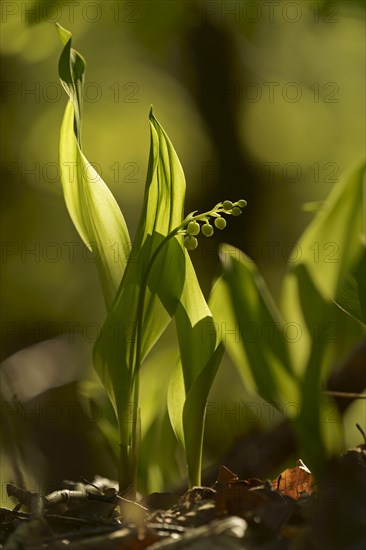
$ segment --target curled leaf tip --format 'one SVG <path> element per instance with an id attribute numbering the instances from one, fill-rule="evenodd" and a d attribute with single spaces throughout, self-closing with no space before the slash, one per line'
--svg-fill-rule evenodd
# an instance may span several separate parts
<path id="1" fill-rule="evenodd" d="M 56 23 L 56 27 L 59 37 L 61 41 L 64 46 L 72 39 L 72 35 L 70 31 L 63 27 L 58 23 Z"/>

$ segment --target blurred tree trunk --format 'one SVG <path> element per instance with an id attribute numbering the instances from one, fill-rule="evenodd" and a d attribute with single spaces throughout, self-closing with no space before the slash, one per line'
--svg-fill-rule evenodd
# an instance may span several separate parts
<path id="1" fill-rule="evenodd" d="M 228 199 L 245 198 L 248 202 L 248 206 L 243 217 L 240 221 L 243 233 L 250 234 L 257 222 L 259 211 L 257 198 L 262 194 L 261 183 L 256 176 L 256 171 L 250 168 L 251 159 L 240 142 L 238 120 L 240 116 L 240 105 L 239 86 L 250 80 L 249 75 L 243 73 L 244 68 L 240 63 L 233 35 L 227 31 L 213 25 L 208 21 L 188 29 L 184 38 L 185 49 L 190 59 L 190 65 L 194 70 L 194 80 L 187 79 L 190 90 L 195 100 L 200 113 L 210 132 L 210 136 L 215 147 L 216 158 L 213 165 L 206 170 L 211 171 L 213 186 L 207 187 L 212 202 Z M 234 229 L 230 233 L 230 240 L 238 246 L 241 240 Z M 207 198 L 202 195 L 202 209 L 207 205 Z M 205 169 L 203 165 L 202 176 L 205 184 Z M 229 226 L 225 233 L 225 240 L 228 239 Z"/>

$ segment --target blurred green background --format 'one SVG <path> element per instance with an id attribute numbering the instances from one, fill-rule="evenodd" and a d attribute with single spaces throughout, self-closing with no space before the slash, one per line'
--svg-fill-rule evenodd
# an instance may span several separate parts
<path id="1" fill-rule="evenodd" d="M 83 134 L 83 150 L 115 194 L 133 236 L 138 220 L 145 181 L 149 144 L 148 112 L 150 104 L 175 146 L 187 178 L 187 211 L 209 209 L 219 200 L 245 198 L 249 203 L 242 217 L 230 220 L 227 230 L 199 246 L 192 256 L 206 296 L 219 270 L 217 248 L 220 238 L 242 249 L 257 262 L 273 294 L 277 298 L 291 248 L 314 214 L 303 209 L 303 203 L 324 200 L 344 170 L 361 158 L 365 149 L 364 1 L 355 1 L 160 1 L 27 1 L 2 1 L 1 6 L 1 177 L 2 269 L 1 286 L 3 371 L 9 375 L 3 381 L 3 421 L 10 424 L 18 418 L 9 404 L 15 393 L 21 402 L 31 402 L 53 387 L 45 402 L 57 404 L 44 415 L 34 404 L 35 413 L 22 421 L 17 443 L 9 444 L 10 456 L 21 455 L 20 438 L 40 439 L 23 462 L 52 484 L 65 477 L 98 473 L 113 476 L 113 458 L 99 432 L 87 415 L 59 413 L 58 403 L 83 403 L 90 408 L 89 397 L 101 393 L 92 375 L 90 351 L 105 314 L 95 268 L 70 221 L 63 200 L 57 163 L 59 129 L 67 98 L 58 82 L 57 63 L 62 48 L 54 25 L 57 21 L 73 33 L 73 46 L 85 56 L 87 65 Z M 246 419 L 221 421 L 208 418 L 207 445 L 209 459 L 222 456 L 238 435 L 249 429 Z M 238 403 L 244 398 L 239 379 L 226 357 L 213 392 L 215 403 Z M 170 329 L 160 346 L 162 368 L 169 362 L 174 331 Z M 80 465 L 66 462 L 72 444 L 79 449 Z M 24 348 L 51 338 L 51 346 Z M 87 388 L 76 381 L 86 379 L 93 380 Z M 263 414 L 259 424 L 275 422 Z M 157 488 L 161 475 L 158 471 L 154 480 Z M 92 438 L 94 453 L 87 452 Z"/>

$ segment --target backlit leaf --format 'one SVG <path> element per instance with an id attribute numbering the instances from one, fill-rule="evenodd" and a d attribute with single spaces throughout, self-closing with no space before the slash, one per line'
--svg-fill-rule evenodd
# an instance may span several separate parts
<path id="1" fill-rule="evenodd" d="M 94 358 L 97 372 L 105 385 L 119 417 L 123 416 L 126 403 L 131 403 L 132 395 L 133 366 L 136 358 L 137 326 L 137 317 L 139 294 L 151 258 L 165 237 L 182 222 L 185 191 L 185 180 L 183 171 L 176 153 L 167 135 L 151 112 L 150 117 L 151 146 L 144 202 L 139 224 L 125 273 L 112 309 L 107 318 L 94 348 Z M 180 238 L 173 237 L 166 244 L 156 258 L 147 281 L 147 287 L 143 311 L 141 359 L 142 361 L 168 324 L 178 304 L 184 283 L 185 265 L 183 246 Z"/>
<path id="2" fill-rule="evenodd" d="M 299 374 L 304 372 L 308 360 L 313 339 L 320 327 L 321 312 L 327 302 L 338 299 L 347 286 L 347 279 L 356 268 L 364 253 L 365 231 L 363 218 L 364 202 L 365 169 L 363 164 L 342 177 L 336 185 L 320 211 L 306 229 L 294 250 L 293 256 L 289 263 L 289 271 L 284 280 L 281 295 L 281 309 L 286 321 L 297 323 L 303 336 L 296 346 L 291 346 L 290 351 L 295 371 Z M 338 317 L 339 314 L 334 307 L 333 322 L 338 326 L 338 334 L 342 334 L 343 354 L 349 351 L 360 337 L 360 331 L 351 318 L 347 320 L 344 316 Z M 322 342 L 332 344 L 334 352 L 340 354 L 333 342 Z M 310 283 L 314 290 L 309 294 L 307 289 Z"/>
<path id="3" fill-rule="evenodd" d="M 301 258 L 290 258 L 290 270 L 284 280 L 281 303 L 286 321 L 294 322 L 300 327 L 302 338 L 296 345 L 291 347 L 291 355 L 295 371 L 299 379 L 302 393 L 302 412 L 298 434 L 304 458 L 308 461 L 315 473 L 321 475 L 327 457 L 339 451 L 342 444 L 342 431 L 339 417 L 330 399 L 323 394 L 324 386 L 333 366 L 348 354 L 364 333 L 363 326 L 355 320 L 362 315 L 359 298 L 365 290 L 361 274 L 363 261 L 365 236 L 363 220 L 364 166 L 360 166 L 340 179 L 321 210 L 307 228 L 299 241 L 295 253 Z M 338 300 L 342 303 L 345 311 L 335 305 Z"/>
<path id="4" fill-rule="evenodd" d="M 275 405 L 286 404 L 299 401 L 299 392 L 292 371 L 287 341 L 290 337 L 293 327 L 285 326 L 264 282 L 252 261 L 242 252 L 235 248 L 224 245 L 221 250 L 221 256 L 223 267 L 223 275 L 217 282 L 213 290 L 212 305 L 214 316 L 221 326 L 229 322 L 230 331 L 235 326 L 235 338 L 225 336 L 224 343 L 232 357 L 242 376 L 245 386 L 254 387 L 263 398 Z"/>
<path id="5" fill-rule="evenodd" d="M 66 108 L 61 128 L 59 152 L 62 184 L 65 201 L 72 220 L 86 246 L 95 254 L 98 271 L 107 307 L 111 306 L 122 277 L 130 247 L 130 240 L 126 224 L 118 205 L 110 191 L 104 182 L 87 160 L 81 149 L 81 121 L 82 101 L 85 61 L 71 46 L 71 34 L 59 26 L 59 32 L 65 44 L 59 63 L 59 72 L 61 81 L 70 98 Z M 118 247 L 119 253 L 116 258 L 116 243 Z"/>
<path id="6" fill-rule="evenodd" d="M 180 302 L 175 315 L 176 324 L 181 357 L 181 362 L 174 371 L 168 388 L 168 409 L 171 422 L 177 437 L 185 451 L 190 485 L 199 485 L 201 477 L 201 463 L 205 416 L 207 399 L 221 360 L 223 352 L 223 347 L 220 343 L 216 325 L 200 288 L 195 272 L 188 254 L 186 252 L 186 272 L 185 283 Z"/>
<path id="7" fill-rule="evenodd" d="M 344 175 L 333 189 L 324 205 L 307 228 L 298 242 L 298 246 L 290 260 L 290 264 L 295 261 L 299 250 L 301 251 L 301 263 L 306 266 L 312 279 L 324 297 L 330 299 L 334 299 L 336 293 L 342 284 L 346 275 L 361 255 L 361 245 L 365 243 L 364 206 L 365 164 L 349 173 Z"/>
<path id="8" fill-rule="evenodd" d="M 335 302 L 344 311 L 364 325 L 366 327 L 366 251 L 364 247 L 360 260 L 359 260 L 352 273 L 347 274 L 344 284 L 338 291 L 336 295 Z"/>

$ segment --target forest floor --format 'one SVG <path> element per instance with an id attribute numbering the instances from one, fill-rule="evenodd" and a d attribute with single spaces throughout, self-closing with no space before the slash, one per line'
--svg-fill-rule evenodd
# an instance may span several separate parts
<path id="1" fill-rule="evenodd" d="M 293 468 L 287 469 L 271 482 L 254 478 L 242 480 L 225 466 L 219 466 L 216 483 L 206 487 L 196 487 L 179 496 L 171 493 L 155 493 L 142 497 L 131 490 L 120 496 L 117 491 L 117 483 L 97 476 L 92 482 L 77 482 L 65 481 L 63 488 L 46 496 L 41 496 L 8 482 L 6 487 L 8 495 L 13 497 L 16 503 L 13 509 L 0 508 L 0 547 L 4 550 L 78 549 L 99 550 L 165 550 L 169 549 L 210 550 L 220 549 L 235 550 L 333 550 L 337 549 L 358 550 L 365 548 L 366 534 L 366 445 L 364 444 L 346 452 L 329 464 L 321 482 L 317 482 L 300 458 Z"/>

